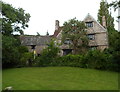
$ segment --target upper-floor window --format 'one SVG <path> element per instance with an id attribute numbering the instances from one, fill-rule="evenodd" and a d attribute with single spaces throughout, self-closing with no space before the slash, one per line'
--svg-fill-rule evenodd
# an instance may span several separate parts
<path id="1" fill-rule="evenodd" d="M 95 35 L 93 34 L 89 34 L 87 35 L 89 40 L 95 40 Z"/>
<path id="2" fill-rule="evenodd" d="M 89 27 L 93 27 L 93 22 L 86 22 L 86 26 Z"/>

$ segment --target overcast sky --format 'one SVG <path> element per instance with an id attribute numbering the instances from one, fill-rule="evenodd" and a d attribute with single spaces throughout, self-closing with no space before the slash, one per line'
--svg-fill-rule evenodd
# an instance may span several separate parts
<path id="1" fill-rule="evenodd" d="M 24 32 L 26 34 L 36 35 L 36 32 L 38 32 L 42 35 L 45 35 L 47 31 L 48 31 L 51 36 L 54 32 L 55 28 L 55 20 L 59 20 L 60 22 L 60 26 L 62 26 L 64 22 L 75 17 L 79 20 L 81 20 L 82 21 L 89 12 L 97 21 L 97 15 L 101 0 L 1 0 L 5 2 L 13 5 L 13 7 L 18 8 L 20 8 L 19 7 L 24 9 L 26 13 L 30 13 L 31 17 L 29 23 L 29 28 L 25 29 Z M 118 26 L 117 21 L 116 23 L 118 13 L 113 11 L 113 8 L 112 11 L 112 16 L 115 17 L 115 27 L 117 30 Z M 109 4 L 110 3 L 113 1 L 117 1 L 115 0 L 107 0 Z"/>

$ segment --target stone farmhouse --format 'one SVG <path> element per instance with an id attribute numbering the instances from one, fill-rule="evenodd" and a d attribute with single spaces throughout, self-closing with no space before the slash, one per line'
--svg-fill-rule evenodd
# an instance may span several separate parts
<path id="1" fill-rule="evenodd" d="M 108 48 L 108 37 L 106 27 L 106 23 L 104 15 L 102 19 L 103 24 L 102 25 L 97 22 L 90 14 L 88 14 L 83 21 L 84 21 L 84 22 L 87 27 L 87 34 L 89 41 L 89 46 L 91 50 L 96 49 L 105 50 L 103 49 Z M 60 43 L 61 43 L 62 35 L 62 26 L 59 26 L 59 22 L 57 19 L 55 22 L 55 31 L 53 35 L 45 36 L 26 36 L 24 35 L 20 36 L 21 42 L 22 45 L 27 46 L 30 52 L 32 52 L 34 49 L 39 56 L 40 54 L 41 53 L 43 49 L 47 47 L 52 38 L 55 38 L 56 39 L 55 42 Z M 69 39 L 68 41 L 66 40 L 64 44 L 60 45 L 61 50 L 60 55 L 66 55 L 70 53 L 72 53 L 72 48 L 70 48 L 69 43 Z"/>

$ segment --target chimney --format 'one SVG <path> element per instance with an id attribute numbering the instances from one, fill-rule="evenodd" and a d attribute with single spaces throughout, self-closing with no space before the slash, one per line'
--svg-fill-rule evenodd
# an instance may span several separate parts
<path id="1" fill-rule="evenodd" d="M 105 16 L 102 16 L 102 25 L 105 29 L 106 27 L 106 21 Z"/>
<path id="2" fill-rule="evenodd" d="M 59 21 L 57 19 L 55 22 L 55 30 L 58 30 L 59 28 Z"/>

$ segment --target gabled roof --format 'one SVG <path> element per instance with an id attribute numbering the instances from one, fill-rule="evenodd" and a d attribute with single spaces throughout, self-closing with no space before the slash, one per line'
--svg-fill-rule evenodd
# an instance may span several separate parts
<path id="1" fill-rule="evenodd" d="M 47 45 L 51 40 L 51 36 L 20 36 L 21 44 L 26 46 L 35 45 L 39 46 L 42 45 Z"/>
<path id="2" fill-rule="evenodd" d="M 93 21 L 96 22 L 104 31 L 104 32 L 108 31 L 97 21 L 89 14 L 84 18 L 84 20 L 82 21 L 87 22 Z M 61 31 L 63 27 L 59 27 L 59 29 L 57 30 L 55 30 L 53 37 L 57 37 L 57 36 Z M 93 31 L 94 31 L 94 30 L 93 29 Z"/>
<path id="3" fill-rule="evenodd" d="M 93 21 L 97 23 L 104 31 L 108 31 L 97 21 L 88 13 L 88 14 L 84 19 L 83 21 L 86 22 Z"/>

